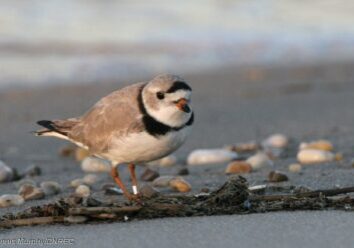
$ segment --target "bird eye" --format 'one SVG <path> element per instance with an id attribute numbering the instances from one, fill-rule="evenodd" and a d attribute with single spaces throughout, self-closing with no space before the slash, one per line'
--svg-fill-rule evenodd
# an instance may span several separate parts
<path id="1" fill-rule="evenodd" d="M 161 100 L 164 99 L 165 96 L 163 92 L 157 92 L 156 94 L 157 98 Z"/>

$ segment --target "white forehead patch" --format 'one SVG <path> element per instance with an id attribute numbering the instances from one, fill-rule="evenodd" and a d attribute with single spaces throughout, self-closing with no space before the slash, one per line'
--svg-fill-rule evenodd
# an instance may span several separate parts
<path id="1" fill-rule="evenodd" d="M 178 90 L 178 91 L 171 93 L 166 93 L 166 98 L 171 101 L 176 101 L 182 98 L 184 98 L 188 100 L 190 99 L 191 95 L 191 91 L 187 90 Z"/>

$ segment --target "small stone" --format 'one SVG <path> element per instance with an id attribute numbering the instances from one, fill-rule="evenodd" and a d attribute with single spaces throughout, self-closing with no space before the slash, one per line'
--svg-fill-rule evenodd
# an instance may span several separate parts
<path id="1" fill-rule="evenodd" d="M 35 177 L 33 176 L 38 176 L 42 174 L 41 168 L 39 166 L 33 165 L 31 165 L 27 167 L 24 173 L 24 176 Z"/>
<path id="2" fill-rule="evenodd" d="M 86 222 L 88 218 L 86 216 L 82 216 L 76 215 L 74 216 L 69 216 L 64 218 L 64 222 L 65 221 L 72 224 L 77 224 Z"/>
<path id="3" fill-rule="evenodd" d="M 139 193 L 143 195 L 142 196 L 147 198 L 151 198 L 155 197 L 159 195 L 159 191 L 158 191 L 154 188 L 151 186 L 147 184 L 146 184 L 141 187 L 140 188 Z"/>
<path id="4" fill-rule="evenodd" d="M 332 143 L 330 141 L 326 140 L 316 140 L 318 141 L 313 141 L 309 143 L 303 142 L 300 144 L 299 148 L 300 150 L 309 149 L 313 149 L 327 151 L 333 151 L 334 147 Z"/>
<path id="5" fill-rule="evenodd" d="M 252 171 L 252 167 L 249 163 L 242 161 L 236 161 L 229 163 L 225 171 L 226 174 L 240 174 L 249 173 Z"/>
<path id="6" fill-rule="evenodd" d="M 117 184 L 110 183 L 106 183 L 101 186 L 101 190 L 103 190 L 106 195 L 122 195 L 123 193 L 123 191 L 119 188 L 115 185 Z"/>
<path id="7" fill-rule="evenodd" d="M 187 159 L 187 163 L 190 165 L 214 164 L 229 162 L 237 158 L 237 153 L 226 149 L 198 149 L 200 150 L 195 150 L 190 153 Z"/>
<path id="8" fill-rule="evenodd" d="M 86 149 L 79 147 L 78 146 L 75 150 L 75 158 L 77 161 L 81 161 L 90 156 L 90 152 Z"/>
<path id="9" fill-rule="evenodd" d="M 14 178 L 14 170 L 8 166 L 3 162 L 0 159 L 0 183 L 12 181 Z"/>
<path id="10" fill-rule="evenodd" d="M 294 173 L 298 173 L 301 172 L 302 168 L 301 164 L 295 163 L 291 164 L 290 164 L 288 168 L 290 172 Z"/>
<path id="11" fill-rule="evenodd" d="M 86 172 L 110 172 L 111 170 L 111 165 L 106 161 L 101 159 L 89 157 L 87 157 L 82 161 L 81 166 L 82 170 Z"/>
<path id="12" fill-rule="evenodd" d="M 85 197 L 91 196 L 90 195 L 90 188 L 86 185 L 80 185 L 76 188 L 75 192 L 78 196 Z"/>
<path id="13" fill-rule="evenodd" d="M 74 205 L 75 207 L 79 205 L 80 207 L 83 201 L 83 198 L 80 196 L 73 194 L 72 194 L 68 197 L 64 198 L 64 200 L 68 205 L 73 207 Z"/>
<path id="14" fill-rule="evenodd" d="M 189 171 L 188 168 L 181 168 L 178 172 L 177 174 L 181 176 L 188 175 L 189 175 Z"/>
<path id="15" fill-rule="evenodd" d="M 169 182 L 176 177 L 172 176 L 161 176 L 157 178 L 152 182 L 152 185 L 155 187 L 167 187 L 169 186 Z"/>
<path id="16" fill-rule="evenodd" d="M 19 190 L 19 195 L 21 195 L 26 201 L 29 200 L 43 199 L 45 195 L 42 189 L 29 184 L 25 184 L 21 186 Z"/>
<path id="17" fill-rule="evenodd" d="M 262 152 L 259 152 L 254 155 L 248 158 L 245 162 L 249 163 L 252 167 L 252 169 L 256 170 L 266 166 L 272 166 L 273 164 L 273 162 L 269 159 L 268 155 Z"/>
<path id="18" fill-rule="evenodd" d="M 123 193 L 123 191 L 117 187 L 107 187 L 105 190 L 105 194 L 108 195 L 122 195 Z"/>
<path id="19" fill-rule="evenodd" d="M 1 196 L 0 197 L 0 208 L 2 208 L 14 206 L 18 206 L 23 204 L 24 202 L 24 198 L 22 196 L 14 194 L 5 194 Z"/>
<path id="20" fill-rule="evenodd" d="M 169 167 L 174 166 L 177 162 L 177 157 L 174 155 L 169 155 L 160 159 L 152 161 L 147 164 L 152 165 L 156 165 L 162 167 Z"/>
<path id="21" fill-rule="evenodd" d="M 322 150 L 310 149 L 306 149 L 304 150 L 300 150 L 297 155 L 297 157 L 298 161 L 302 164 L 314 164 L 328 162 L 334 161 L 336 159 L 336 155 L 331 152 Z"/>
<path id="22" fill-rule="evenodd" d="M 284 174 L 278 171 L 271 171 L 268 176 L 269 183 L 270 182 L 280 182 L 287 181 L 288 179 L 288 177 Z"/>
<path id="23" fill-rule="evenodd" d="M 265 147 L 282 148 L 286 148 L 289 142 L 289 140 L 285 135 L 281 134 L 273 134 L 267 138 L 262 142 L 262 146 Z"/>
<path id="24" fill-rule="evenodd" d="M 69 185 L 71 187 L 75 188 L 79 186 L 80 185 L 85 184 L 84 180 L 82 178 L 79 178 L 72 180 Z"/>
<path id="25" fill-rule="evenodd" d="M 82 180 L 83 180 L 84 184 L 91 185 L 95 184 L 98 180 L 98 176 L 94 174 L 88 174 L 84 176 Z"/>
<path id="26" fill-rule="evenodd" d="M 66 146 L 60 149 L 59 151 L 59 155 L 63 157 L 69 157 L 73 156 L 75 148 L 75 146 L 69 145 L 67 146 Z"/>
<path id="27" fill-rule="evenodd" d="M 177 191 L 180 192 L 187 192 L 191 191 L 191 185 L 186 181 L 182 178 L 180 177 L 176 177 L 169 181 L 169 185 L 172 189 Z"/>
<path id="28" fill-rule="evenodd" d="M 20 180 L 20 181 L 15 182 L 15 186 L 18 188 L 19 188 L 23 185 L 28 184 L 33 186 L 37 186 L 37 183 L 34 181 L 30 179 L 25 178 L 25 179 Z"/>
<path id="29" fill-rule="evenodd" d="M 86 207 L 93 207 L 102 206 L 102 202 L 90 196 L 88 197 L 83 198 L 83 200 L 82 205 Z"/>
<path id="30" fill-rule="evenodd" d="M 54 181 L 45 181 L 41 183 L 40 182 L 40 186 L 46 196 L 55 195 L 60 193 L 62 189 L 61 188 L 60 184 Z"/>
<path id="31" fill-rule="evenodd" d="M 225 147 L 227 149 L 231 151 L 233 151 L 239 153 L 249 153 L 257 151 L 260 147 L 259 146 L 256 142 L 252 141 L 251 142 L 245 143 L 238 143 L 238 144 Z"/>
<path id="32" fill-rule="evenodd" d="M 159 177 L 159 173 L 158 172 L 151 169 L 147 168 L 140 177 L 141 180 L 146 181 L 152 181 L 157 178 Z"/>

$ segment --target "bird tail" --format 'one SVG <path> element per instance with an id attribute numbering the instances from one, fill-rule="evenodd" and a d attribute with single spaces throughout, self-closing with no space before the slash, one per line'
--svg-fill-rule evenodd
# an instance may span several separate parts
<path id="1" fill-rule="evenodd" d="M 77 119 L 70 119 L 66 120 L 42 120 L 37 122 L 37 124 L 45 128 L 43 129 L 38 130 L 32 133 L 37 136 L 51 136 L 67 140 L 69 139 L 68 135 L 71 130 L 77 123 Z"/>

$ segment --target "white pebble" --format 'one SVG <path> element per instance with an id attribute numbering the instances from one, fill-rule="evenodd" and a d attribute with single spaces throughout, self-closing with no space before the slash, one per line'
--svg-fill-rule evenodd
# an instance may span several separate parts
<path id="1" fill-rule="evenodd" d="M 82 161 L 81 166 L 82 170 L 86 172 L 108 172 L 111 170 L 111 166 L 110 165 L 107 161 L 100 159 L 91 157 L 87 157 Z"/>
<path id="2" fill-rule="evenodd" d="M 155 187 L 168 187 L 171 180 L 177 178 L 174 176 L 161 176 L 157 178 L 152 182 L 152 185 Z"/>
<path id="3" fill-rule="evenodd" d="M 61 192 L 62 189 L 61 188 L 60 184 L 54 181 L 45 181 L 41 183 L 40 186 L 43 191 L 45 195 L 49 196 L 50 195 L 55 195 Z"/>
<path id="4" fill-rule="evenodd" d="M 69 186 L 75 188 L 79 186 L 80 185 L 85 184 L 83 179 L 81 178 L 77 178 L 79 179 L 75 179 L 70 182 Z"/>
<path id="5" fill-rule="evenodd" d="M 84 179 L 82 179 L 84 183 L 88 185 L 92 185 L 96 183 L 98 180 L 98 176 L 94 174 L 87 174 L 87 175 L 82 178 Z"/>
<path id="6" fill-rule="evenodd" d="M 334 161 L 336 158 L 335 154 L 332 153 L 332 152 L 320 150 L 312 149 L 306 149 L 304 150 L 300 150 L 297 155 L 297 158 L 300 163 L 305 164 L 312 164 L 328 162 Z"/>
<path id="7" fill-rule="evenodd" d="M 332 143 L 330 141 L 326 140 L 316 140 L 318 141 L 313 141 L 308 143 L 304 142 L 303 142 L 299 145 L 299 149 L 301 150 L 308 149 L 314 149 L 328 151 L 333 151 L 334 147 Z"/>
<path id="8" fill-rule="evenodd" d="M 281 134 L 274 134 L 270 136 L 263 141 L 262 144 L 265 147 L 281 148 L 285 148 L 288 144 L 289 140 L 285 135 Z"/>
<path id="9" fill-rule="evenodd" d="M 24 198 L 22 196 L 14 194 L 6 194 L 1 196 L 0 197 L 0 206 L 1 208 L 13 206 L 18 206 L 23 204 L 24 202 Z"/>
<path id="10" fill-rule="evenodd" d="M 295 163 L 291 164 L 288 166 L 289 171 L 295 173 L 299 173 L 302 169 L 302 168 L 301 164 Z"/>
<path id="11" fill-rule="evenodd" d="M 252 169 L 256 170 L 266 166 L 272 166 L 273 164 L 273 162 L 269 159 L 268 155 L 262 152 L 259 152 L 254 155 L 248 158 L 246 161 L 248 163 L 252 166 Z"/>
<path id="12" fill-rule="evenodd" d="M 90 194 L 90 188 L 88 186 L 84 185 L 80 185 L 76 188 L 75 193 L 78 195 L 82 197 L 88 197 Z"/>
<path id="13" fill-rule="evenodd" d="M 199 150 L 195 150 L 190 153 L 187 159 L 187 163 L 190 165 L 213 164 L 222 163 L 226 163 L 231 161 L 237 158 L 237 153 L 235 152 L 224 149 L 197 149 Z"/>
<path id="14" fill-rule="evenodd" d="M 0 183 L 12 181 L 14 176 L 14 172 L 13 169 L 12 169 L 3 162 L 0 159 Z"/>
<path id="15" fill-rule="evenodd" d="M 156 165 L 162 167 L 169 167 L 174 166 L 177 162 L 177 157 L 174 155 L 169 155 L 167 156 L 157 160 L 152 161 L 147 164 L 152 165 Z"/>

